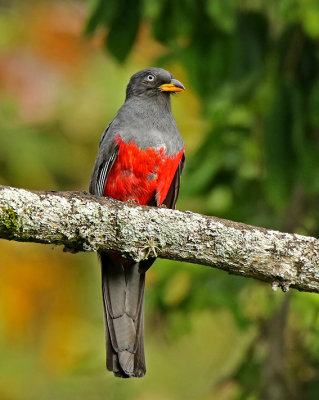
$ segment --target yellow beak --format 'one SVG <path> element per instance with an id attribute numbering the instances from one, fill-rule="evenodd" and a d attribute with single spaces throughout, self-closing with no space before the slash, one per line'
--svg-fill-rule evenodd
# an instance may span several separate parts
<path id="1" fill-rule="evenodd" d="M 163 91 L 170 92 L 180 92 L 185 90 L 185 88 L 182 84 L 182 83 L 175 79 L 172 79 L 170 83 L 166 84 L 162 84 L 162 85 L 158 87 Z"/>

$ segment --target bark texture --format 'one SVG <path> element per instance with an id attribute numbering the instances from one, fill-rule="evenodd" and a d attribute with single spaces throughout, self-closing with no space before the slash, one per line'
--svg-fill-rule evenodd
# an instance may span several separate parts
<path id="1" fill-rule="evenodd" d="M 59 192 L 29 191 L 22 189 L 0 186 L 0 238 L 10 240 L 34 242 L 48 244 L 63 245 L 65 250 L 73 252 L 99 250 L 121 252 L 125 257 L 139 261 L 149 258 L 158 257 L 206 265 L 224 270 L 230 273 L 258 279 L 271 283 L 274 289 L 281 287 L 285 292 L 290 287 L 303 291 L 319 292 L 319 240 L 301 235 L 284 233 L 193 213 L 161 208 L 145 207 L 90 195 L 86 192 Z"/>

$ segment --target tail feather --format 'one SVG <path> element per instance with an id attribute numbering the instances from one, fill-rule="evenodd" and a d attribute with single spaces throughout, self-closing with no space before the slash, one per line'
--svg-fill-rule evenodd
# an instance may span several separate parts
<path id="1" fill-rule="evenodd" d="M 107 355 L 107 369 L 113 371 L 116 376 L 125 377 L 142 377 L 146 373 L 144 350 L 143 330 L 144 320 L 144 296 L 145 272 L 139 272 L 139 264 L 124 262 L 119 258 L 106 253 L 100 253 L 102 269 L 102 286 L 104 309 L 105 332 Z"/>

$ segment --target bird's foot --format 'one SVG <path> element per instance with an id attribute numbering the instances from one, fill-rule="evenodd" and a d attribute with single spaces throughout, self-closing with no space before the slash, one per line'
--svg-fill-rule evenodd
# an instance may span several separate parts
<path id="1" fill-rule="evenodd" d="M 139 205 L 139 202 L 137 200 L 133 199 L 130 199 L 124 202 L 128 205 Z"/>
<path id="2" fill-rule="evenodd" d="M 158 256 L 157 251 L 160 250 L 160 249 L 156 240 L 152 238 L 152 239 L 145 237 L 145 241 L 141 247 L 140 246 L 140 250 L 143 254 L 143 259 L 146 259 L 155 257 L 156 258 Z"/>

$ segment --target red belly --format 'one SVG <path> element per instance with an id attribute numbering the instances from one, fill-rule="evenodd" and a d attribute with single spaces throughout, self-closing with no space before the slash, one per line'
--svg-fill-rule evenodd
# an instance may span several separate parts
<path id="1" fill-rule="evenodd" d="M 104 193 L 104 197 L 111 197 L 122 201 L 135 200 L 142 205 L 147 205 L 155 194 L 158 204 L 162 204 L 166 197 L 178 166 L 184 153 L 184 149 L 172 156 L 167 156 L 164 146 L 159 149 L 149 148 L 141 150 L 132 141 L 128 143 L 123 142 L 119 134 L 115 139 L 120 150 L 107 178 Z"/>

